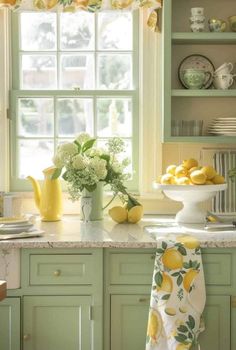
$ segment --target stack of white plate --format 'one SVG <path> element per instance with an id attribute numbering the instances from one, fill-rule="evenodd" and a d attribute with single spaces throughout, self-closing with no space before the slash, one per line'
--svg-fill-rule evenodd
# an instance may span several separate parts
<path id="1" fill-rule="evenodd" d="M 217 135 L 232 136 L 236 136 L 236 117 L 221 117 L 214 119 L 211 124 L 208 128 L 208 133 L 211 134 Z"/>

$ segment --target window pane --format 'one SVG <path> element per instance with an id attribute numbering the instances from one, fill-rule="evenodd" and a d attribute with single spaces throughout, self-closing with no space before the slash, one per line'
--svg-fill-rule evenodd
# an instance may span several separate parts
<path id="1" fill-rule="evenodd" d="M 62 99 L 58 99 L 58 133 L 60 137 L 64 137 L 69 136 L 73 137 L 77 134 L 81 132 L 87 132 L 92 135 L 93 129 L 93 99 L 73 98 L 64 98 Z"/>
<path id="2" fill-rule="evenodd" d="M 115 11 L 113 12 L 98 13 L 98 36 L 97 34 L 98 42 L 98 46 L 100 50 L 132 50 L 132 15 L 130 12 L 124 13 L 120 13 Z"/>
<path id="3" fill-rule="evenodd" d="M 127 54 L 109 54 L 105 55 L 99 55 L 98 62 L 98 88 L 103 89 L 118 89 L 120 90 L 131 89 L 132 84 L 131 83 L 132 76 L 131 71 L 131 55 Z"/>
<path id="4" fill-rule="evenodd" d="M 21 85 L 23 89 L 56 89 L 56 57 L 52 55 L 22 55 L 22 78 Z"/>
<path id="5" fill-rule="evenodd" d="M 44 50 L 56 50 L 56 13 L 35 13 L 29 12 L 31 13 L 22 13 L 20 16 L 21 36 L 21 49 L 30 51 L 39 50 L 37 51 Z"/>
<path id="6" fill-rule="evenodd" d="M 118 98 L 108 99 L 102 98 L 97 100 L 97 120 L 98 136 L 102 137 L 115 136 L 132 136 L 132 102 L 130 98 Z"/>
<path id="7" fill-rule="evenodd" d="M 53 141 L 47 140 L 34 140 L 19 140 L 19 177 L 24 178 L 31 175 L 39 179 L 43 178 L 42 170 L 52 165 L 53 149 Z"/>
<path id="8" fill-rule="evenodd" d="M 61 21 L 61 29 L 60 44 L 62 50 L 89 50 L 94 49 L 94 14 L 80 11 L 76 13 L 62 13 L 60 17 Z"/>
<path id="9" fill-rule="evenodd" d="M 54 120 L 53 107 L 53 99 L 47 98 L 25 98 L 23 99 L 19 99 L 19 129 L 18 133 L 22 136 L 53 136 L 53 124 Z"/>
<path id="10" fill-rule="evenodd" d="M 94 57 L 91 53 L 86 55 L 61 55 L 61 89 L 72 89 L 76 87 L 83 89 L 94 89 Z"/>

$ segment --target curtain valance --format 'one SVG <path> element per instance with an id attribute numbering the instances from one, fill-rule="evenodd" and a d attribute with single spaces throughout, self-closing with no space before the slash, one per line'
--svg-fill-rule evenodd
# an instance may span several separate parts
<path id="1" fill-rule="evenodd" d="M 160 31 L 159 24 L 159 12 L 162 6 L 162 0 L 0 0 L 0 8 L 5 7 L 9 8 L 14 11 L 20 10 L 29 11 L 44 11 L 67 12 L 75 12 L 78 10 L 83 10 L 91 12 L 110 10 L 133 10 L 141 8 L 148 8 L 150 13 L 148 19 L 147 25 L 156 31 Z"/>

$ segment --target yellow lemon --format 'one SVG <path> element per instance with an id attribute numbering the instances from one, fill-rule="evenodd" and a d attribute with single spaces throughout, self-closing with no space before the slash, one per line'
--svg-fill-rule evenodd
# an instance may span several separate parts
<path id="1" fill-rule="evenodd" d="M 173 283 L 171 277 L 164 272 L 163 272 L 162 276 L 163 278 L 161 286 L 156 288 L 158 292 L 160 290 L 167 292 L 167 293 L 171 293 L 173 289 Z"/>
<path id="2" fill-rule="evenodd" d="M 201 170 L 202 167 L 200 166 L 196 166 L 198 167 L 193 167 L 189 169 L 188 174 L 189 172 L 189 176 L 193 171 L 197 170 Z"/>
<path id="3" fill-rule="evenodd" d="M 153 340 L 156 342 L 158 339 L 161 333 L 162 329 L 162 320 L 160 315 L 157 311 L 153 310 L 150 311 L 147 330 L 147 336 L 149 336 Z"/>
<path id="4" fill-rule="evenodd" d="M 206 180 L 206 175 L 201 172 L 201 170 L 196 170 L 192 172 L 190 176 L 192 182 L 197 185 L 201 185 L 205 184 Z"/>
<path id="5" fill-rule="evenodd" d="M 164 174 L 163 176 L 162 174 L 161 180 L 161 184 L 171 184 L 171 180 L 173 179 L 173 175 L 169 174 Z"/>
<path id="6" fill-rule="evenodd" d="M 173 175 L 175 175 L 176 165 L 169 165 L 166 170 L 166 173 Z"/>
<path id="7" fill-rule="evenodd" d="M 213 185 L 214 183 L 210 180 L 206 180 L 205 185 Z"/>
<path id="8" fill-rule="evenodd" d="M 203 168 L 202 166 L 201 172 L 203 172 L 206 176 L 208 181 L 209 180 L 210 180 L 215 177 L 217 173 L 215 169 L 211 166 L 204 166 Z"/>
<path id="9" fill-rule="evenodd" d="M 189 185 L 190 183 L 190 179 L 187 177 L 181 177 L 176 179 L 176 184 L 179 185 Z"/>
<path id="10" fill-rule="evenodd" d="M 165 308 L 165 313 L 170 316 L 175 316 L 176 314 L 176 310 L 173 308 L 168 307 L 170 308 Z"/>
<path id="11" fill-rule="evenodd" d="M 215 184 L 221 184 L 225 183 L 225 178 L 222 176 L 218 174 L 212 179 L 212 182 Z"/>
<path id="12" fill-rule="evenodd" d="M 176 350 L 189 350 L 191 346 L 191 344 L 178 344 L 176 348 Z"/>
<path id="13" fill-rule="evenodd" d="M 136 223 L 141 220 L 141 219 L 143 215 L 143 206 L 139 205 L 132 207 L 128 212 L 128 222 L 131 223 Z"/>
<path id="14" fill-rule="evenodd" d="M 198 270 L 190 269 L 184 276 L 183 281 L 183 285 L 186 291 L 189 292 L 191 286 L 194 280 L 198 274 L 199 272 Z"/>
<path id="15" fill-rule="evenodd" d="M 177 183 L 177 178 L 174 176 L 173 176 L 170 181 L 172 185 L 176 185 Z"/>
<path id="16" fill-rule="evenodd" d="M 187 306 L 181 306 L 183 307 L 179 307 L 179 311 L 182 313 L 186 313 L 188 310 Z"/>
<path id="17" fill-rule="evenodd" d="M 111 208 L 108 213 L 114 221 L 118 223 L 122 223 L 126 221 L 127 221 L 128 216 L 128 212 L 127 212 L 126 208 L 120 206 L 116 206 L 112 208 Z"/>
<path id="18" fill-rule="evenodd" d="M 181 165 L 179 166 L 177 166 L 175 172 L 175 176 L 179 178 L 180 177 L 184 177 L 188 175 L 188 171 L 187 168 Z"/>
<path id="19" fill-rule="evenodd" d="M 183 264 L 183 257 L 179 251 L 178 251 L 174 248 L 170 248 L 166 250 L 163 255 L 162 258 L 163 265 L 167 268 L 171 270 L 178 269 L 182 268 Z"/>
<path id="20" fill-rule="evenodd" d="M 183 160 L 182 165 L 189 170 L 190 169 L 194 167 L 197 167 L 198 165 L 198 161 L 196 159 L 190 158 L 191 159 Z"/>
<path id="21" fill-rule="evenodd" d="M 194 249 L 199 247 L 200 245 L 199 241 L 194 237 L 189 235 L 180 235 L 182 236 L 177 236 L 176 239 L 177 241 L 182 243 L 186 248 L 190 249 Z"/>

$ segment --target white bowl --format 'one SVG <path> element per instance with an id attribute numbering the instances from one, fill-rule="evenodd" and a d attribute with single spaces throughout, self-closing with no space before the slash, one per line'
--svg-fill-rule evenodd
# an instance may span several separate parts
<path id="1" fill-rule="evenodd" d="M 175 218 L 176 222 L 181 223 L 191 223 L 189 224 L 205 223 L 206 221 L 207 211 L 200 207 L 199 203 L 203 202 L 212 198 L 217 194 L 217 192 L 225 190 L 227 188 L 227 184 L 213 185 L 164 185 L 156 183 L 153 183 L 153 187 L 156 189 L 162 190 L 166 196 L 173 200 L 183 202 L 183 209 L 177 213 Z"/>

